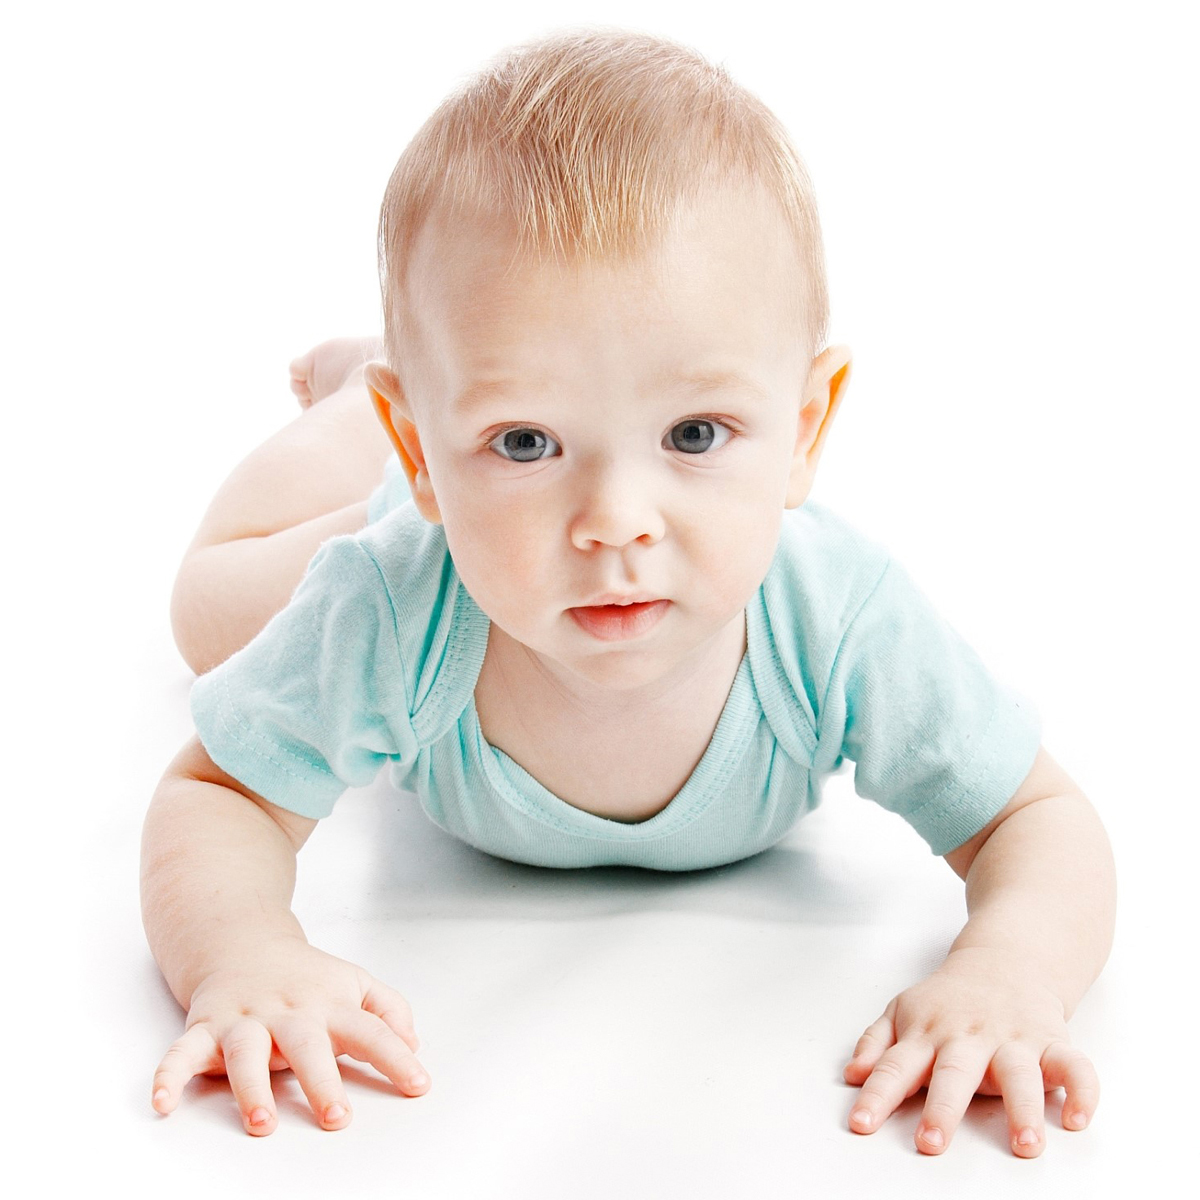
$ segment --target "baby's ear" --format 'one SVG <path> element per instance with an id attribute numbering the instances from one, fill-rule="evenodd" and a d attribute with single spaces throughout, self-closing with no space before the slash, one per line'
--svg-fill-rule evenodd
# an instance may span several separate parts
<path id="1" fill-rule="evenodd" d="M 397 375 L 386 363 L 375 361 L 366 364 L 364 368 L 364 379 L 372 395 L 373 402 L 379 397 L 403 410 L 405 416 L 409 416 L 403 390 Z"/>
<path id="2" fill-rule="evenodd" d="M 785 508 L 796 508 L 803 504 L 811 488 L 828 433 L 845 391 L 851 369 L 851 352 L 847 346 L 833 346 L 826 349 L 814 360 L 810 370 L 799 415 L 794 455 Z"/>
<path id="3" fill-rule="evenodd" d="M 411 410 L 397 376 L 386 364 L 374 362 L 366 364 L 363 377 L 379 420 L 396 451 L 407 479 L 416 506 L 426 520 L 436 524 L 441 523 L 440 513 L 434 496 L 418 429 L 412 418 Z"/>

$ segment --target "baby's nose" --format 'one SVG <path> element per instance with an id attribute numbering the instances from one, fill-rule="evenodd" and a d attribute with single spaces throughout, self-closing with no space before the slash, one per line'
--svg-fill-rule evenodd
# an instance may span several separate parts
<path id="1" fill-rule="evenodd" d="M 648 480 L 629 464 L 610 463 L 599 465 L 589 471 L 581 488 L 571 527 L 572 543 L 580 549 L 590 549 L 597 545 L 622 546 L 639 541 L 652 545 L 663 537 L 665 528 L 661 507 Z"/>

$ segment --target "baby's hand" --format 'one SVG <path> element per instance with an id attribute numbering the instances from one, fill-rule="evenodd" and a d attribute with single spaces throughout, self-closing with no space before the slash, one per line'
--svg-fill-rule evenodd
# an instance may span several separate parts
<path id="1" fill-rule="evenodd" d="M 419 1045 L 406 999 L 352 964 L 323 953 L 298 938 L 282 938 L 248 951 L 244 960 L 225 963 L 198 986 L 193 994 L 185 1034 L 171 1046 L 158 1068 L 153 1082 L 153 1106 L 164 1115 L 174 1110 L 187 1083 L 198 1073 L 227 1075 L 247 1132 L 258 1136 L 272 1133 L 278 1121 L 268 1072 L 291 1067 L 322 1127 L 339 1130 L 350 1122 L 350 1108 L 335 1059 L 341 1053 L 373 1065 L 407 1095 L 422 1095 L 431 1083 L 414 1054 Z"/>
<path id="2" fill-rule="evenodd" d="M 1061 1118 L 1064 1128 L 1076 1130 L 1086 1127 L 1099 1101 L 1099 1080 L 1089 1059 L 1069 1044 L 1063 1005 L 1053 992 L 1030 976 L 1014 958 L 983 947 L 952 951 L 945 964 L 925 980 L 892 999 L 882 1016 L 864 1032 L 844 1073 L 847 1084 L 863 1085 L 850 1116 L 850 1129 L 861 1134 L 877 1130 L 902 1100 L 924 1086 L 929 1087 L 915 1142 L 919 1151 L 938 1155 L 946 1149 L 974 1093 L 1003 1096 L 1013 1154 L 1036 1158 L 1044 1147 L 1044 1092 L 1062 1086 L 1067 1090 Z"/>

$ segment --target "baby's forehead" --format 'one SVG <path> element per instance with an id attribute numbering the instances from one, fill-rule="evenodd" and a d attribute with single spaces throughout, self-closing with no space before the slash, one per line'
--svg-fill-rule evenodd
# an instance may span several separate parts
<path id="1" fill-rule="evenodd" d="M 777 231 L 721 219 L 712 227 L 704 220 L 685 225 L 659 244 L 616 257 L 559 259 L 521 249 L 511 231 L 488 223 L 443 222 L 414 258 L 405 355 L 413 392 L 439 409 L 458 398 L 541 394 L 549 411 L 558 398 L 604 392 L 646 396 L 739 394 L 751 398 L 769 394 L 808 369 L 807 325 L 793 313 L 799 291 L 779 260 Z"/>
<path id="2" fill-rule="evenodd" d="M 527 254 L 514 257 L 512 242 L 483 235 L 468 238 L 460 226 L 458 252 L 442 251 L 431 241 L 428 270 L 416 273 L 429 289 L 414 289 L 408 363 L 420 377 L 421 396 L 440 408 L 460 399 L 483 407 L 490 398 L 542 397 L 542 414 L 561 406 L 587 405 L 588 397 L 740 394 L 748 398 L 769 396 L 807 369 L 806 329 L 789 316 L 783 271 L 751 256 L 733 252 L 746 246 L 740 235 L 731 245 L 717 238 L 712 246 L 683 239 L 662 249 L 615 260 L 553 262 Z"/>
<path id="3" fill-rule="evenodd" d="M 720 269 L 723 264 L 755 264 L 760 287 L 786 293 L 789 300 L 797 299 L 796 279 L 803 271 L 800 248 L 778 204 L 762 187 L 728 182 L 707 186 L 676 204 L 659 228 L 631 217 L 620 239 L 597 244 L 577 240 L 559 244 L 536 240 L 514 215 L 498 211 L 454 209 L 444 206 L 431 210 L 414 237 L 405 274 L 409 290 L 447 298 L 455 312 L 470 312 L 489 299 L 502 299 L 535 291 L 593 288 L 652 294 L 696 286 L 702 273 L 708 284 L 731 281 L 735 272 Z M 721 289 L 714 289 L 714 299 L 720 304 Z"/>

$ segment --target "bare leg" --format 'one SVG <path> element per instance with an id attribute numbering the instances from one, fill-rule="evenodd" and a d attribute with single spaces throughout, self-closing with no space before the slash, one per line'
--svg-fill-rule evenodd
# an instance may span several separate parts
<path id="1" fill-rule="evenodd" d="M 382 479 L 384 464 L 394 452 L 375 415 L 359 365 L 348 365 L 342 379 L 332 376 L 318 349 L 311 380 L 317 384 L 302 414 L 247 456 L 218 489 L 181 564 L 171 599 L 172 629 L 182 656 L 198 674 L 207 671 L 249 642 L 290 598 L 318 547 L 330 537 L 363 529 L 367 522 L 367 498 Z M 321 395 L 322 370 L 328 386 L 337 386 L 331 394 Z M 293 363 L 293 391 L 305 402 L 296 387 L 297 367 Z M 367 356 L 374 343 L 363 341 Z"/>

